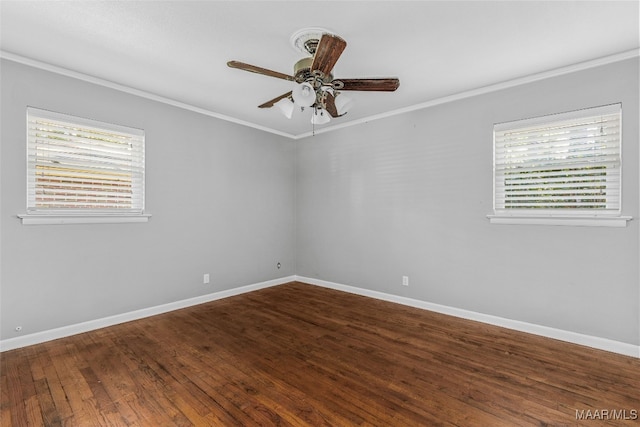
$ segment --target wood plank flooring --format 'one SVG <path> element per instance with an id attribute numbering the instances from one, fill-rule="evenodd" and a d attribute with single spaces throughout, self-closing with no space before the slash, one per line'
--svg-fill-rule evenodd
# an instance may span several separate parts
<path id="1" fill-rule="evenodd" d="M 640 360 L 364 297 L 295 282 L 1 354 L 1 426 L 353 426 L 487 426 L 640 425 Z"/>

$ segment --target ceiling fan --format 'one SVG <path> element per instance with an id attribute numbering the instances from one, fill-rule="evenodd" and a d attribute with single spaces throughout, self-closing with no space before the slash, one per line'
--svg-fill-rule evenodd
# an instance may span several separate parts
<path id="1" fill-rule="evenodd" d="M 295 63 L 293 76 L 286 74 L 260 67 L 237 61 L 230 61 L 226 64 L 230 67 L 290 81 L 295 83 L 292 90 L 258 106 L 260 108 L 269 108 L 277 105 L 288 118 L 292 117 L 295 106 L 299 107 L 303 110 L 307 107 L 313 108 L 313 114 L 310 121 L 314 124 L 323 124 L 330 121 L 329 115 L 334 118 L 344 115 L 353 102 L 345 95 L 341 95 L 341 91 L 395 91 L 399 86 L 399 78 L 334 78 L 332 70 L 348 43 L 340 37 L 326 30 L 319 28 L 307 28 L 296 32 L 291 38 L 292 45 L 298 50 L 309 55 Z"/>

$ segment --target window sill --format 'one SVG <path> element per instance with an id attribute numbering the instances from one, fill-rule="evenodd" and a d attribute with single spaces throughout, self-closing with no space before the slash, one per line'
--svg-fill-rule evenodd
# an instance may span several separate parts
<path id="1" fill-rule="evenodd" d="M 599 216 L 558 216 L 554 217 L 518 216 L 487 215 L 491 224 L 499 224 L 542 225 L 554 225 L 577 226 L 623 227 L 626 227 L 628 221 L 632 220 L 632 216 L 615 216 L 611 217 Z"/>
<path id="2" fill-rule="evenodd" d="M 135 223 L 148 222 L 151 216 L 150 214 L 113 215 L 44 215 L 20 214 L 16 216 L 21 220 L 23 225 L 50 225 L 73 224 L 103 224 L 126 223 Z"/>

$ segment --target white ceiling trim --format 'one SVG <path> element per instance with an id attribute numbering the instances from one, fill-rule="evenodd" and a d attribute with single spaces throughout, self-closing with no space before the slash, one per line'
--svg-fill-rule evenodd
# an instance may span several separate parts
<path id="1" fill-rule="evenodd" d="M 315 135 L 368 122 L 435 106 L 493 92 L 526 84 L 550 78 L 601 66 L 633 58 L 640 56 L 640 49 L 633 49 L 628 51 L 551 70 L 479 88 L 466 91 L 456 94 L 435 99 L 411 106 L 398 109 L 333 126 L 325 127 L 315 131 Z M 312 136 L 312 132 L 296 135 L 295 139 L 299 139 Z"/>
<path id="2" fill-rule="evenodd" d="M 144 91 L 92 76 L 25 57 L 13 53 L 0 50 L 0 58 L 30 66 L 40 69 L 113 89 L 201 114 L 292 139 L 296 140 L 353 126 L 389 117 L 435 106 L 467 98 L 534 82 L 621 61 L 640 56 L 640 48 L 627 51 L 527 76 L 431 100 L 408 107 L 402 108 L 344 123 L 321 128 L 314 131 L 295 135 L 270 128 L 181 102 Z"/>
<path id="3" fill-rule="evenodd" d="M 246 121 L 191 105 L 168 98 L 134 88 L 78 72 L 21 56 L 16 54 L 0 50 L 0 58 L 9 60 L 36 68 L 62 75 L 116 90 L 173 106 L 241 125 L 282 136 L 295 139 L 294 135 Z"/>

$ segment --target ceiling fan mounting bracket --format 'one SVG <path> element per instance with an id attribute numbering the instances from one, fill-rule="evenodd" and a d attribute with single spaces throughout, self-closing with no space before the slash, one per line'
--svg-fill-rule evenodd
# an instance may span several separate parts
<path id="1" fill-rule="evenodd" d="M 319 43 L 319 39 L 310 39 L 305 41 L 304 43 L 304 47 L 306 51 L 312 55 L 314 55 L 317 49 L 317 47 Z"/>

